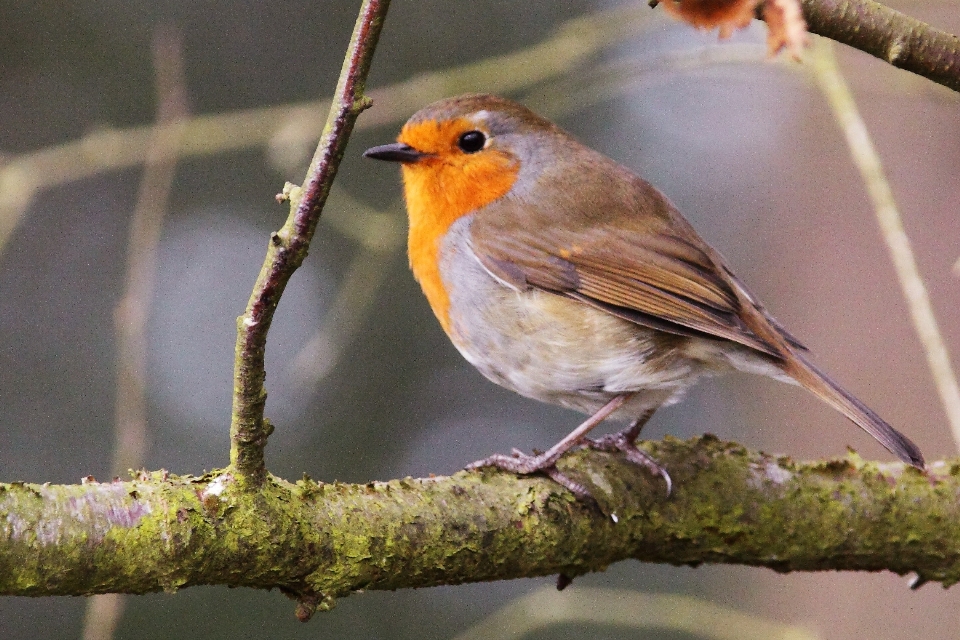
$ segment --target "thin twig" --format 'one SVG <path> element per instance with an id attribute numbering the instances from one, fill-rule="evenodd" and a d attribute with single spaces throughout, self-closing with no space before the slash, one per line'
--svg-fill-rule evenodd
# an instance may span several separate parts
<path id="1" fill-rule="evenodd" d="M 828 40 L 821 40 L 816 43 L 812 62 L 814 74 L 846 138 L 852 157 L 860 172 L 875 210 L 877 219 L 910 310 L 913 324 L 922 344 L 956 444 L 960 449 L 960 390 L 946 345 L 938 326 L 926 287 L 921 276 L 893 194 L 884 172 L 878 155 L 846 81 L 837 64 L 832 45 Z"/>
<path id="2" fill-rule="evenodd" d="M 147 442 L 147 421 L 145 400 L 147 347 L 146 328 L 153 291 L 160 233 L 177 166 L 177 151 L 182 135 L 182 121 L 188 114 L 181 34 L 173 27 L 160 27 L 155 32 L 152 46 L 157 99 L 157 115 L 153 138 L 145 163 L 138 196 L 129 231 L 127 267 L 124 295 L 116 306 L 114 315 L 117 343 L 117 393 L 115 401 L 115 431 L 111 475 L 116 477 L 143 466 Z M 124 607 L 123 596 L 116 594 L 105 594 L 90 598 L 86 610 L 82 640 L 111 640 Z"/>
<path id="3" fill-rule="evenodd" d="M 305 258 L 350 134 L 359 114 L 373 103 L 364 94 L 366 79 L 390 0 L 364 0 L 357 20 L 321 139 L 302 186 L 287 190 L 292 211 L 280 231 L 272 234 L 266 257 L 244 314 L 239 318 L 234 373 L 234 391 L 231 427 L 231 464 L 235 471 L 252 486 L 259 486 L 265 477 L 264 448 L 272 428 L 264 417 L 266 397 L 264 359 L 267 333 L 286 283 Z"/>

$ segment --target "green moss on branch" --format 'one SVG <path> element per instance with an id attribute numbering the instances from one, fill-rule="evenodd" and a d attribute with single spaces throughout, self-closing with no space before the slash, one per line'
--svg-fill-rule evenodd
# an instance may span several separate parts
<path id="1" fill-rule="evenodd" d="M 271 476 L 258 493 L 240 489 L 230 474 L 214 473 L 199 478 L 147 475 L 130 482 L 75 485 L 0 484 L 0 593 L 11 595 L 76 595 L 106 592 L 142 593 L 204 584 L 280 588 L 308 603 L 325 603 L 358 589 L 394 589 L 564 573 L 571 576 L 598 570 L 626 558 L 688 566 L 708 562 L 764 566 L 777 570 L 889 570 L 951 585 L 960 577 L 960 464 L 937 463 L 927 475 L 901 465 L 864 462 L 854 457 L 839 462 L 801 463 L 751 452 L 708 436 L 687 442 L 671 440 L 646 445 L 672 471 L 676 489 L 667 499 L 661 482 L 612 454 L 582 451 L 561 461 L 566 473 L 592 487 L 599 504 L 584 504 L 547 479 L 492 472 L 354 485 L 317 483 L 307 479 L 293 484 Z"/>

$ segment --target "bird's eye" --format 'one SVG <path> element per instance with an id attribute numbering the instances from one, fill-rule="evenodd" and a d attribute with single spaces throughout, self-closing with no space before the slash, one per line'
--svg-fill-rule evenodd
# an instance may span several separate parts
<path id="1" fill-rule="evenodd" d="M 458 146 L 464 153 L 474 153 L 483 149 L 486 142 L 486 136 L 480 131 L 473 130 L 463 133 L 458 140 Z"/>

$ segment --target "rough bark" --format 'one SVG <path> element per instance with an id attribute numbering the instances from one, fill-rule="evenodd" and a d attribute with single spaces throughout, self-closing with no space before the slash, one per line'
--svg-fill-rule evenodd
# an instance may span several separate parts
<path id="1" fill-rule="evenodd" d="M 301 608 L 330 607 L 335 599 L 358 589 L 398 589 L 563 573 L 573 577 L 625 559 L 693 566 L 706 562 L 765 566 L 777 571 L 844 570 L 916 572 L 922 580 L 954 584 L 960 574 L 960 462 L 935 463 L 926 474 L 899 464 L 866 463 L 853 455 L 842 461 L 803 463 L 753 452 L 707 436 L 686 442 L 670 439 L 644 446 L 670 469 L 675 481 L 674 495 L 667 497 L 661 480 L 609 453 L 581 451 L 560 461 L 566 473 L 590 487 L 598 503 L 583 503 L 548 479 L 490 472 L 353 485 L 318 483 L 306 478 L 294 484 L 272 476 L 256 491 L 244 490 L 228 471 L 198 477 L 145 474 L 133 481 L 74 485 L 0 484 L 0 594 L 34 596 L 114 592 L 141 593 L 209 584 L 281 589 L 301 599 Z"/>

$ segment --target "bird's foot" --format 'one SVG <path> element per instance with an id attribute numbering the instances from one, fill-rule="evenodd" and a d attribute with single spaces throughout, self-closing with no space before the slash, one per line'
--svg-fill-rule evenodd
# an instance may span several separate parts
<path id="1" fill-rule="evenodd" d="M 464 467 L 468 470 L 474 470 L 486 467 L 496 467 L 515 474 L 526 475 L 541 472 L 562 486 L 569 490 L 580 499 L 593 499 L 593 497 L 585 486 L 571 479 L 556 468 L 555 464 L 561 455 L 553 455 L 549 452 L 537 455 L 526 454 L 517 449 L 513 449 L 512 455 L 496 454 L 470 464 Z"/>
<path id="2" fill-rule="evenodd" d="M 568 451 L 582 442 L 587 433 L 619 408 L 632 397 L 634 393 L 624 393 L 612 398 L 594 414 L 588 418 L 569 434 L 544 453 L 529 455 L 514 448 L 511 456 L 496 454 L 468 465 L 466 469 L 471 470 L 492 466 L 517 474 L 525 475 L 537 472 L 542 472 L 555 481 L 568 489 L 580 498 L 593 498 L 585 486 L 570 479 L 556 469 L 555 464 Z M 631 433 L 634 440 L 640 429 L 652 413 L 652 409 L 633 423 L 626 433 Z M 666 477 L 669 486 L 669 477 L 662 473 Z M 654 465 L 659 466 L 650 459 Z"/>
<path id="3" fill-rule="evenodd" d="M 522 475 L 526 475 L 541 471 L 548 467 L 552 467 L 560 456 L 549 455 L 550 452 L 533 455 L 526 454 L 517 449 L 512 449 L 512 455 L 495 454 L 467 465 L 464 469 L 473 470 L 491 466 L 499 468 L 503 470 Z"/>
<path id="4" fill-rule="evenodd" d="M 666 485 L 667 496 L 669 497 L 672 491 L 672 480 L 667 470 L 648 454 L 636 447 L 635 440 L 631 437 L 633 428 L 620 432 L 607 435 L 597 439 L 586 439 L 583 444 L 591 449 L 610 452 L 619 451 L 623 453 L 627 460 L 634 464 L 645 467 L 654 475 L 662 477 Z"/>

